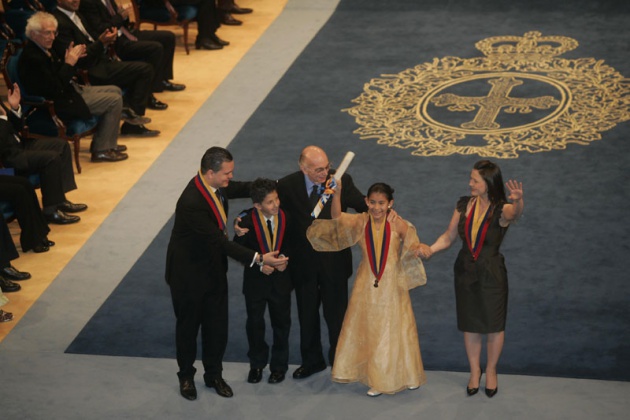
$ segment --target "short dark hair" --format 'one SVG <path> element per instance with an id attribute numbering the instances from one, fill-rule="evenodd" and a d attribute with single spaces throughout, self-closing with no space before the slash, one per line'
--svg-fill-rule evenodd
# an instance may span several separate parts
<path id="1" fill-rule="evenodd" d="M 381 193 L 385 195 L 387 197 L 388 201 L 392 201 L 394 199 L 393 197 L 394 189 L 390 186 L 388 184 L 382 183 L 378 182 L 380 183 L 376 183 L 369 187 L 366 198 L 367 197 L 369 198 L 371 194 L 376 193 Z"/>
<path id="2" fill-rule="evenodd" d="M 233 161 L 233 157 L 227 149 L 220 147 L 215 146 L 208 149 L 204 154 L 201 160 L 201 171 L 203 175 L 209 170 L 216 172 L 220 170 L 224 162 L 229 162 Z"/>
<path id="3" fill-rule="evenodd" d="M 264 178 L 257 178 L 252 184 L 250 188 L 250 196 L 253 203 L 262 203 L 267 195 L 272 192 L 277 190 L 277 185 L 276 181 L 270 179 Z"/>
<path id="4" fill-rule="evenodd" d="M 480 160 L 474 164 L 474 169 L 478 171 L 480 175 L 486 183 L 488 190 L 488 197 L 492 205 L 495 206 L 502 202 L 507 202 L 501 170 L 498 165 L 488 160 Z"/>

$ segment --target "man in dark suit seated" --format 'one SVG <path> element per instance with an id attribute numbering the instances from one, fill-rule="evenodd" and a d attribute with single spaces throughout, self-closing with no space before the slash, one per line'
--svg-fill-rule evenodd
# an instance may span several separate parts
<path id="1" fill-rule="evenodd" d="M 175 47 L 175 36 L 171 31 L 157 30 L 131 30 L 129 23 L 129 16 L 130 6 L 119 7 L 114 0 L 80 0 L 79 11 L 87 21 L 88 26 L 94 29 L 97 33 L 101 33 L 113 27 L 117 28 L 118 36 L 113 46 L 116 53 L 123 61 L 143 61 L 151 64 L 154 70 L 154 76 L 152 86 L 152 92 L 161 92 L 165 90 L 180 91 L 185 89 L 184 85 L 171 82 L 173 75 L 173 66 Z M 158 100 L 152 93 L 149 97 L 148 108 L 158 110 L 165 110 L 168 105 Z"/>
<path id="2" fill-rule="evenodd" d="M 64 57 L 69 47 L 81 45 L 85 45 L 85 51 L 76 64 L 76 68 L 87 70 L 90 83 L 94 85 L 114 85 L 126 91 L 124 99 L 133 114 L 144 117 L 151 90 L 154 73 L 153 67 L 147 63 L 139 61 L 121 61 L 110 54 L 110 49 L 117 39 L 117 30 L 112 28 L 100 33 L 90 28 L 86 20 L 79 11 L 80 0 L 57 0 L 57 8 L 53 12 L 58 24 L 57 30 L 58 34 L 55 38 L 52 47 L 59 57 Z M 149 129 L 143 125 L 134 125 L 126 121 L 121 128 L 121 135 L 151 137 L 159 135 L 159 131 Z"/>
<path id="3" fill-rule="evenodd" d="M 6 175 L 0 175 L 0 200 L 10 204 L 21 229 L 20 236 L 20 244 L 24 253 L 32 250 L 36 253 L 47 252 L 55 243 L 49 240 L 47 235 L 51 231 L 39 205 L 39 200 L 32 185 L 28 179 L 20 176 Z M 15 275 L 8 271 L 0 273 L 11 279 L 25 276 Z"/>
<path id="4" fill-rule="evenodd" d="M 227 345 L 228 329 L 227 256 L 249 266 L 266 264 L 276 267 L 287 263 L 287 257 L 276 257 L 279 252 L 258 253 L 229 240 L 227 234 L 228 198 L 243 198 L 249 196 L 250 182 L 232 182 L 234 163 L 232 155 L 225 148 L 213 147 L 206 151 L 201 160 L 200 170 L 184 189 L 176 205 L 174 224 L 167 250 L 165 278 L 170 288 L 176 320 L 176 352 L 179 369 L 180 395 L 189 400 L 194 400 L 198 397 L 193 377 L 197 370 L 193 367 L 197 353 L 197 337 L 200 329 L 205 384 L 224 397 L 233 397 L 232 390 L 222 377 L 222 360 Z"/>
<path id="5" fill-rule="evenodd" d="M 26 176 L 39 173 L 44 215 L 48 223 L 63 224 L 77 223 L 80 219 L 78 216 L 66 214 L 80 212 L 87 209 L 87 205 L 71 203 L 64 194 L 77 188 L 74 177 L 71 152 L 66 141 L 59 139 L 23 139 L 17 134 L 8 118 L 17 126 L 20 124 L 20 93 L 18 85 L 14 85 L 8 92 L 9 113 L 5 111 L 5 105 L 0 106 L 0 160 L 5 167 L 13 168 L 17 175 Z"/>
<path id="6" fill-rule="evenodd" d="M 289 269 L 295 290 L 300 326 L 300 344 L 302 364 L 293 374 L 294 379 L 305 378 L 327 368 L 322 349 L 319 307 L 323 305 L 323 313 L 327 324 L 330 348 L 328 354 L 329 364 L 333 365 L 336 348 L 348 301 L 348 280 L 352 273 L 352 256 L 350 248 L 336 252 L 315 252 L 306 236 L 306 231 L 314 219 L 311 214 L 330 174 L 331 165 L 326 154 L 320 147 L 308 146 L 302 152 L 299 159 L 300 170 L 283 178 L 278 181 L 278 192 L 282 208 L 291 216 L 291 223 L 287 234 L 292 255 Z M 363 195 L 355 186 L 350 176 L 346 173 L 342 177 L 342 211 L 346 212 L 348 207 L 358 212 L 368 211 Z M 331 200 L 329 200 L 320 212 L 319 219 L 331 219 Z"/>
<path id="7" fill-rule="evenodd" d="M 249 8 L 242 8 L 237 5 L 234 0 L 217 0 L 217 4 L 219 12 L 221 25 L 222 24 L 235 26 L 242 25 L 242 21 L 234 18 L 231 14 L 248 14 L 253 12 L 253 9 Z"/>
<path id="8" fill-rule="evenodd" d="M 275 267 L 265 265 L 261 266 L 244 267 L 243 278 L 243 293 L 245 297 L 247 315 L 246 330 L 249 346 L 248 356 L 250 361 L 250 370 L 247 380 L 250 384 L 261 382 L 263 368 L 269 363 L 271 372 L 268 382 L 274 384 L 282 382 L 288 369 L 289 345 L 289 335 L 291 323 L 291 279 L 285 265 Z M 288 225 L 287 214 L 280 209 L 280 203 L 276 189 L 276 181 L 259 178 L 252 183 L 250 194 L 254 207 L 240 214 L 241 219 L 240 226 L 248 231 L 243 235 L 234 237 L 235 242 L 261 253 L 265 253 L 273 250 L 290 257 L 286 244 L 285 233 Z M 269 346 L 265 340 L 265 312 L 268 305 L 273 334 L 273 343 L 270 360 Z"/>
<path id="9" fill-rule="evenodd" d="M 221 39 L 215 34 L 220 25 L 220 18 L 216 4 L 216 0 L 170 0 L 170 3 L 175 6 L 180 5 L 192 5 L 197 7 L 198 36 L 195 43 L 196 49 L 215 50 L 221 49 L 230 43 Z M 164 7 L 163 0 L 143 0 L 145 4 L 156 7 Z"/>
<path id="10" fill-rule="evenodd" d="M 29 18 L 26 29 L 28 40 L 18 62 L 18 72 L 22 85 L 29 94 L 42 96 L 54 101 L 56 114 L 65 122 L 75 119 L 88 119 L 93 115 L 100 116 L 90 148 L 92 162 L 114 162 L 127 159 L 126 147 L 117 144 L 118 130 L 122 108 L 122 94 L 118 86 L 80 86 L 74 80 L 76 63 L 85 52 L 85 45 L 71 45 L 61 57 L 51 48 L 56 36 L 57 23 L 55 17 L 45 12 L 38 12 Z"/>
<path id="11" fill-rule="evenodd" d="M 16 248 L 5 220 L 0 216 L 0 243 L 0 266 L 13 268 L 10 261 L 19 258 L 19 255 Z M 21 286 L 6 278 L 0 274 L 0 288 L 1 292 L 6 293 L 16 292 L 21 290 Z M 0 307 L 4 302 L 4 296 L 0 292 Z M 21 273 L 29 276 L 24 279 L 31 277 L 29 273 Z"/>

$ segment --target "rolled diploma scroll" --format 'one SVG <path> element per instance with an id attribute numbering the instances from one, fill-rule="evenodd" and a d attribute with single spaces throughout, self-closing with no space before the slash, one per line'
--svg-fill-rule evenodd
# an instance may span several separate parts
<path id="1" fill-rule="evenodd" d="M 355 155 L 354 152 L 347 152 L 338 168 L 333 176 L 337 180 L 341 179 Z M 329 194 L 322 194 L 311 215 L 313 218 L 317 218 L 330 196 Z"/>

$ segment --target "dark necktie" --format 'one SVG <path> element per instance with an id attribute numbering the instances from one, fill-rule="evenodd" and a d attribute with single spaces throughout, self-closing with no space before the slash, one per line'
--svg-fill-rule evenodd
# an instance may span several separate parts
<path id="1" fill-rule="evenodd" d="M 221 204 L 225 211 L 226 208 L 225 203 L 225 199 L 220 189 L 217 189 L 215 192 L 215 194 L 219 200 Z"/>
<path id="2" fill-rule="evenodd" d="M 268 219 L 267 221 L 267 225 L 269 233 L 271 245 L 273 244 L 273 230 L 271 220 Z"/>
<path id="3" fill-rule="evenodd" d="M 131 33 L 123 24 L 119 29 L 123 35 L 132 41 L 136 41 L 139 39 Z M 107 8 L 111 16 L 115 16 L 116 12 L 111 2 L 111 0 L 104 0 L 105 5 Z"/>
<path id="4" fill-rule="evenodd" d="M 319 196 L 319 186 L 315 184 L 314 186 L 313 184 L 312 190 L 309 196 L 310 201 L 312 209 L 316 205 L 320 197 Z"/>

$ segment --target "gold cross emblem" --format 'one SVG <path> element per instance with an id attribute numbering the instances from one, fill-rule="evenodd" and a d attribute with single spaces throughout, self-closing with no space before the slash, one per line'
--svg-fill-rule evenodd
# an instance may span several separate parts
<path id="1" fill-rule="evenodd" d="M 500 77 L 491 79 L 487 81 L 492 87 L 487 96 L 471 97 L 465 97 L 449 93 L 438 96 L 432 99 L 431 102 L 440 107 L 448 106 L 448 109 L 452 111 L 471 111 L 477 107 L 478 111 L 473 121 L 468 122 L 461 124 L 462 128 L 477 130 L 497 129 L 501 127 L 496 121 L 498 114 L 503 110 L 508 113 L 527 113 L 531 112 L 531 108 L 544 109 L 548 109 L 552 106 L 561 104 L 551 96 L 546 96 L 534 98 L 514 98 L 509 96 L 512 88 L 523 84 L 523 80 L 518 80 L 513 77 Z"/>

